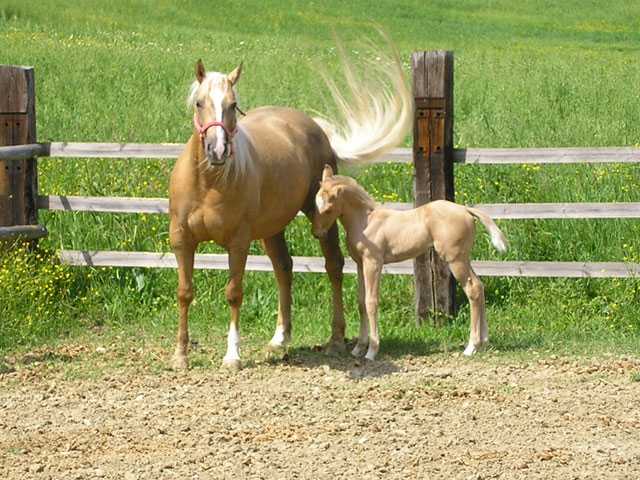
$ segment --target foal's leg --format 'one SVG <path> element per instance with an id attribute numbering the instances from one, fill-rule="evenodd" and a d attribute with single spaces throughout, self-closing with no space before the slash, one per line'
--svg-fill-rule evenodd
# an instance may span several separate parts
<path id="1" fill-rule="evenodd" d="M 239 352 L 239 345 L 240 341 L 239 328 L 240 307 L 242 303 L 243 295 L 242 283 L 248 251 L 249 243 L 245 244 L 230 246 L 228 251 L 229 255 L 229 280 L 225 292 L 227 301 L 230 307 L 230 322 L 228 336 L 227 352 L 223 359 L 223 366 L 238 370 L 241 366 Z"/>
<path id="2" fill-rule="evenodd" d="M 360 321 L 360 328 L 358 341 L 352 351 L 353 356 L 358 357 L 363 355 L 368 345 L 368 340 L 369 334 L 367 313 L 365 303 L 365 285 L 362 262 L 357 265 L 358 281 L 358 306 Z"/>
<path id="3" fill-rule="evenodd" d="M 344 340 L 345 332 L 344 305 L 343 307 L 342 287 L 344 260 L 339 244 L 338 227 L 336 222 L 327 233 L 326 237 L 319 239 L 322 251 L 325 258 L 325 267 L 331 283 L 332 291 L 333 310 L 332 333 L 331 338 L 326 346 L 327 353 L 344 352 L 345 348 Z"/>
<path id="4" fill-rule="evenodd" d="M 189 307 L 194 297 L 193 292 L 193 282 L 192 284 L 195 245 L 180 243 L 179 246 L 174 246 L 174 251 L 178 267 L 178 283 L 177 294 L 179 306 L 179 319 L 177 335 L 176 349 L 172 361 L 172 366 L 175 370 L 188 368 L 188 357 L 187 359 L 189 338 L 188 331 L 188 313 Z"/>
<path id="5" fill-rule="evenodd" d="M 369 360 L 374 360 L 379 350 L 380 341 L 378 327 L 378 315 L 379 287 L 382 270 L 382 263 L 372 260 L 365 260 L 363 262 L 363 272 L 365 287 L 365 306 L 366 312 L 369 322 L 369 345 L 367 353 L 365 357 Z"/>
<path id="6" fill-rule="evenodd" d="M 454 276 L 460 284 L 469 300 L 471 309 L 471 314 L 470 337 L 468 345 L 464 351 L 464 355 L 469 356 L 474 354 L 482 344 L 488 341 L 488 329 L 485 312 L 485 301 L 483 284 L 473 271 L 469 259 L 452 261 L 449 266 Z"/>
<path id="7" fill-rule="evenodd" d="M 277 350 L 286 346 L 289 342 L 291 338 L 291 311 L 292 297 L 291 293 L 292 281 L 292 269 L 293 263 L 286 244 L 284 230 L 272 237 L 262 241 L 264 248 L 272 263 L 279 290 L 279 300 L 277 326 L 274 335 L 269 344 L 269 348 Z"/>

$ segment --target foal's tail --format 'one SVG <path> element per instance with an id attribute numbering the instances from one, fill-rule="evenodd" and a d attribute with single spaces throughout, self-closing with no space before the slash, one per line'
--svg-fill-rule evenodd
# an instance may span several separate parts
<path id="1" fill-rule="evenodd" d="M 489 232 L 491 237 L 491 241 L 493 245 L 499 252 L 503 253 L 507 251 L 508 243 L 506 238 L 503 233 L 490 216 L 480 210 L 470 207 L 465 207 L 468 212 L 482 223 Z"/>
<path id="2" fill-rule="evenodd" d="M 383 156 L 402 143 L 412 127 L 413 115 L 413 99 L 403 71 L 399 53 L 387 35 L 380 31 L 391 50 L 390 58 L 377 53 L 372 58 L 365 60 L 366 71 L 356 76 L 356 68 L 348 58 L 342 45 L 337 41 L 337 49 L 342 65 L 345 81 L 339 85 L 324 72 L 323 77 L 337 107 L 338 113 L 336 120 L 320 117 L 314 118 L 329 138 L 331 146 L 339 159 L 350 164 L 365 164 L 370 163 Z"/>

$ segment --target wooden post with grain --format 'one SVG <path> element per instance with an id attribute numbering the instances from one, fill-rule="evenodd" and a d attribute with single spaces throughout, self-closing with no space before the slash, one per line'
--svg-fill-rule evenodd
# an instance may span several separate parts
<path id="1" fill-rule="evenodd" d="M 38 181 L 37 176 L 37 160 L 35 156 L 27 159 L 0 159 L 0 240 L 8 240 L 20 237 L 36 239 L 46 234 L 44 228 L 38 225 L 37 208 Z M 0 146 L 10 146 L 36 143 L 35 86 L 33 67 L 9 66 L 0 66 Z"/>
<path id="2" fill-rule="evenodd" d="M 415 106 L 413 158 L 415 176 L 414 181 L 415 207 L 437 199 L 454 200 L 453 153 L 453 51 L 431 51 L 429 52 L 414 52 L 412 59 Z M 418 257 L 414 261 L 414 271 L 416 298 L 416 311 L 418 324 L 430 316 L 436 325 L 442 323 L 443 314 L 451 315 L 455 314 L 455 282 L 445 262 L 439 258 L 432 248 L 429 253 Z"/>

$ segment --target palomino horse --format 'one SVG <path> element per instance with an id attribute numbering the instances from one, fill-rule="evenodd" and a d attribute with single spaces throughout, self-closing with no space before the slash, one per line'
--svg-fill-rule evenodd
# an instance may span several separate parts
<path id="1" fill-rule="evenodd" d="M 346 82 L 341 90 L 329 79 L 327 83 L 341 115 L 337 124 L 326 119 L 312 119 L 302 112 L 287 108 L 265 107 L 252 110 L 238 122 L 236 88 L 241 72 L 241 65 L 228 75 L 206 71 L 201 61 L 196 64 L 196 78 L 187 100 L 194 111 L 194 132 L 174 167 L 170 183 L 170 242 L 178 263 L 179 326 L 173 364 L 175 368 L 186 368 L 188 348 L 188 310 L 194 296 L 192 282 L 195 249 L 200 242 L 212 240 L 227 249 L 229 261 L 229 281 L 226 288 L 226 298 L 231 310 L 227 349 L 222 364 L 236 368 L 240 367 L 239 344 L 239 319 L 243 294 L 242 283 L 249 247 L 252 240 L 260 239 L 272 263 L 279 290 L 279 303 L 277 325 L 269 348 L 282 349 L 291 339 L 291 306 L 292 260 L 285 242 L 284 229 L 300 210 L 311 220 L 315 212 L 314 200 L 325 163 L 335 169 L 338 160 L 357 163 L 371 162 L 402 142 L 411 127 L 413 104 L 396 50 L 392 58 L 389 62 L 371 65 L 366 82 L 357 80 L 351 64 L 342 56 Z M 332 335 L 327 348 L 344 349 L 344 322 L 342 296 L 342 270 L 344 261 L 339 248 L 337 227 L 334 223 L 320 242 L 333 292 L 333 312 Z"/>
<path id="2" fill-rule="evenodd" d="M 475 217 L 489 230 L 494 247 L 501 252 L 506 251 L 507 243 L 503 234 L 491 218 L 482 211 L 443 200 L 438 200 L 408 211 L 389 210 L 379 207 L 361 186 L 352 178 L 334 175 L 331 165 L 325 165 L 321 186 L 316 196 L 317 214 L 313 219 L 313 232 L 321 238 L 335 222 L 339 218 L 345 230 L 349 252 L 357 265 L 359 288 L 360 336 L 352 352 L 355 357 L 361 355 L 368 346 L 366 358 L 373 361 L 379 349 L 378 314 L 379 282 L 384 264 L 410 259 L 426 252 L 433 246 L 438 255 L 446 261 L 454 276 L 463 288 L 471 306 L 471 329 L 469 342 L 464 352 L 467 356 L 474 354 L 479 347 L 488 341 L 488 328 L 485 313 L 484 286 L 471 268 L 470 254 L 475 238 Z"/>

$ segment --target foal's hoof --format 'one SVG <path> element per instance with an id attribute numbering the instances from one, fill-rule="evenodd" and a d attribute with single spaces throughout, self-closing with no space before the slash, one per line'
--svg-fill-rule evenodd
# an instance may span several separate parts
<path id="1" fill-rule="evenodd" d="M 323 350 L 325 354 L 330 355 L 337 355 L 345 353 L 346 347 L 344 340 L 331 340 L 324 346 Z"/>
<path id="2" fill-rule="evenodd" d="M 180 371 L 187 370 L 188 368 L 188 360 L 186 355 L 182 355 L 174 354 L 171 361 L 171 368 L 176 371 Z"/>
<path id="3" fill-rule="evenodd" d="M 352 349 L 351 353 L 353 357 L 359 358 L 365 355 L 368 346 L 367 344 L 363 344 L 357 343 L 353 349 Z"/>
<path id="4" fill-rule="evenodd" d="M 240 359 L 223 359 L 222 366 L 223 369 L 234 372 L 240 371 L 242 367 Z"/>

